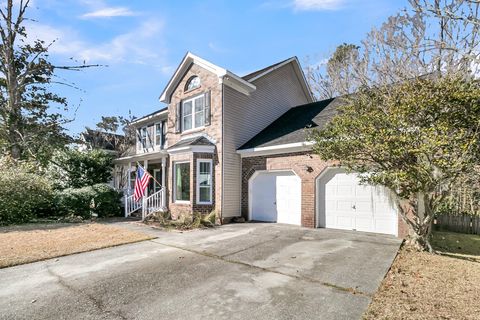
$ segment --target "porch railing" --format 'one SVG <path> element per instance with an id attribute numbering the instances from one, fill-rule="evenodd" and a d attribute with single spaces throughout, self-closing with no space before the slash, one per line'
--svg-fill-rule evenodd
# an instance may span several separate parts
<path id="1" fill-rule="evenodd" d="M 135 196 L 133 195 L 129 195 L 131 196 L 125 195 L 125 217 L 128 217 L 133 213 L 142 208 L 142 202 L 140 201 L 135 201 L 133 197 Z"/>
<path id="2" fill-rule="evenodd" d="M 143 204 L 142 209 L 142 220 L 144 220 L 147 215 L 151 213 L 166 210 L 165 201 L 165 189 L 162 187 L 160 190 L 154 193 L 147 197 L 144 197 L 142 204 Z"/>
<path id="3" fill-rule="evenodd" d="M 142 216 L 143 221 L 147 215 L 154 212 L 166 210 L 166 199 L 165 188 L 161 188 L 160 190 L 148 196 L 143 197 L 142 201 L 134 201 L 133 195 L 129 196 L 125 196 L 125 217 L 129 216 L 133 213 L 137 211 L 141 210 Z"/>

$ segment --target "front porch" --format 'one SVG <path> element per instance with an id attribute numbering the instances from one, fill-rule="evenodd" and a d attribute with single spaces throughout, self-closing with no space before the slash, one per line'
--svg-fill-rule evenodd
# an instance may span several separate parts
<path id="1" fill-rule="evenodd" d="M 168 154 L 163 150 L 158 152 L 139 154 L 119 158 L 114 160 L 115 165 L 113 177 L 114 187 L 123 193 L 122 201 L 124 208 L 125 217 L 129 217 L 134 215 L 141 216 L 142 220 L 149 214 L 155 212 L 168 210 L 167 203 L 167 195 L 166 190 Z M 154 178 L 150 180 L 144 196 L 140 201 L 135 201 L 133 196 L 137 169 L 139 164 Z"/>

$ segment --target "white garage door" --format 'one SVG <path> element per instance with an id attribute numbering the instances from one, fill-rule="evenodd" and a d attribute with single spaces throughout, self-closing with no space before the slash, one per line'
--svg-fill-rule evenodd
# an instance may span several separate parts
<path id="1" fill-rule="evenodd" d="M 286 172 L 257 172 L 250 180 L 249 194 L 250 200 L 250 219 L 259 221 L 274 222 L 301 225 L 301 179 L 292 172 L 288 171 Z"/>
<path id="2" fill-rule="evenodd" d="M 319 226 L 322 227 L 351 230 L 389 234 L 397 235 L 397 227 L 398 219 L 394 204 L 383 187 L 364 185 L 360 185 L 357 174 L 347 174 L 343 169 L 329 169 L 325 174 L 320 177 L 318 185 L 318 205 L 317 212 L 319 216 Z"/>

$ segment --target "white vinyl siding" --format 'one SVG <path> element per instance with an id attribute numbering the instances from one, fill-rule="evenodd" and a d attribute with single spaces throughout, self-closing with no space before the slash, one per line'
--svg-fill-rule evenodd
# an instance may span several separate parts
<path id="1" fill-rule="evenodd" d="M 223 206 L 222 217 L 240 216 L 241 212 L 241 158 L 236 152 L 237 148 L 249 140 L 292 107 L 310 102 L 303 90 L 292 64 L 288 64 L 253 82 L 257 86 L 257 90 L 248 97 L 227 86 L 224 87 L 224 149 L 223 168 L 224 172 L 223 189 Z"/>

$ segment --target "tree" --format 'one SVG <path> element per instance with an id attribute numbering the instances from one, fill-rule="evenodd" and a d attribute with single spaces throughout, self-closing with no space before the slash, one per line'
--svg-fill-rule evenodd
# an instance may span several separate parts
<path id="1" fill-rule="evenodd" d="M 340 113 L 322 131 L 313 131 L 311 139 L 315 141 L 313 151 L 326 160 L 338 159 L 342 166 L 359 173 L 363 182 L 387 187 L 393 193 L 400 215 L 409 227 L 408 244 L 418 248 L 431 249 L 428 238 L 434 214 L 458 178 L 472 170 L 480 158 L 480 88 L 477 83 L 460 78 L 443 77 L 439 79 L 419 78 L 390 86 L 360 89 L 354 96 L 344 97 Z"/>
<path id="2" fill-rule="evenodd" d="M 68 70 L 79 70 L 92 65 L 68 66 L 55 66 L 48 61 L 48 52 L 50 45 L 41 40 L 28 38 L 25 26 L 25 15 L 31 0 L 23 0 L 17 1 L 7 0 L 4 8 L 0 8 L 0 102 L 1 106 L 0 115 L 0 138 L 1 148 L 4 154 L 16 159 L 31 157 L 37 158 L 48 157 L 54 148 L 65 145 L 70 140 L 63 127 L 68 120 L 60 113 L 68 108 L 66 99 L 50 91 L 51 84 L 68 84 L 54 79 L 55 71 L 59 69 Z M 51 112 L 56 106 L 60 112 Z"/>
<path id="3" fill-rule="evenodd" d="M 136 133 L 135 129 L 131 124 L 136 118 L 129 112 L 128 116 L 102 116 L 101 121 L 96 124 L 98 135 L 102 135 L 102 138 L 107 140 L 115 146 L 116 151 L 121 155 L 126 153 L 135 145 L 136 139 Z M 119 129 L 122 131 L 122 135 L 118 135 L 117 133 Z"/>
<path id="4" fill-rule="evenodd" d="M 112 177 L 113 166 L 113 155 L 101 150 L 80 151 L 72 149 L 56 151 L 48 172 L 52 181 L 56 183 L 55 187 L 59 189 L 70 188 L 79 188 L 101 183 L 109 183 Z"/>
<path id="5" fill-rule="evenodd" d="M 307 67 L 307 74 L 312 87 L 318 87 L 320 95 L 325 98 L 354 92 L 362 87 L 371 87 L 391 84 L 426 75 L 445 76 L 459 76 L 469 78 L 476 77 L 479 71 L 480 61 L 480 20 L 479 16 L 480 2 L 476 0 L 409 0 L 410 6 L 397 14 L 388 18 L 379 28 L 373 28 L 366 36 L 359 46 L 342 44 L 337 48 L 332 56 L 328 61 L 326 68 Z M 335 67 L 329 68 L 329 63 Z"/>
<path id="6" fill-rule="evenodd" d="M 410 210 L 408 222 L 410 232 L 409 243 L 416 246 L 431 249 L 428 239 L 433 214 L 452 187 L 474 162 L 478 162 L 473 146 L 478 138 L 477 126 L 479 116 L 476 80 L 480 64 L 479 12 L 480 2 L 476 0 L 410 0 L 407 8 L 390 18 L 379 28 L 372 29 L 361 43 L 356 58 L 343 60 L 348 64 L 351 95 L 343 97 L 346 107 L 326 130 L 315 135 L 316 144 L 315 149 L 323 158 L 337 159 L 349 169 L 361 172 L 366 182 L 383 185 L 392 190 L 401 204 L 403 217 L 407 218 L 407 206 Z M 329 73 L 339 73 L 334 76 L 323 73 L 317 77 L 328 80 L 323 86 L 334 88 L 342 87 L 344 66 L 338 70 L 330 68 Z"/>
<path id="7" fill-rule="evenodd" d="M 310 65 L 306 67 L 306 77 L 315 96 L 319 99 L 325 99 L 332 98 L 336 96 L 348 94 L 354 92 L 358 86 L 355 82 L 355 71 L 353 68 L 357 66 L 359 55 L 359 51 L 360 47 L 353 44 L 348 44 L 344 43 L 336 48 L 335 52 L 333 54 L 324 65 L 320 64 Z"/>

